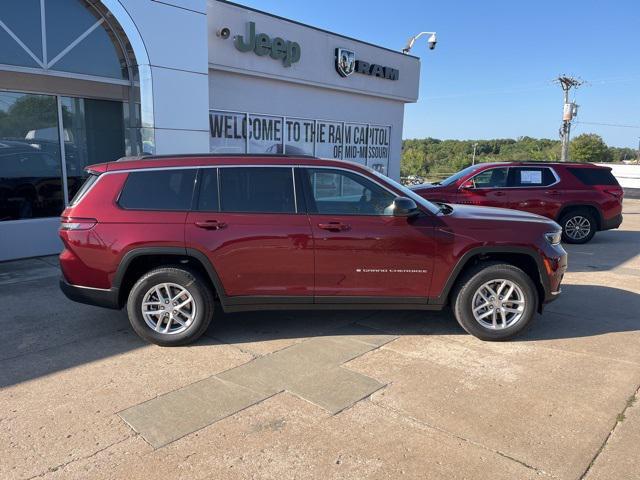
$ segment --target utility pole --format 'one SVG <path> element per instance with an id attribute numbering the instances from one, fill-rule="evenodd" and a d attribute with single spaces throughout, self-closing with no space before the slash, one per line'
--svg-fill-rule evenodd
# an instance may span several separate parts
<path id="1" fill-rule="evenodd" d="M 563 90 L 564 97 L 563 108 L 563 122 L 560 131 L 560 135 L 562 142 L 561 161 L 568 161 L 568 156 L 571 122 L 577 114 L 578 105 L 569 101 L 569 93 L 572 88 L 576 88 L 583 84 L 581 80 L 571 77 L 565 75 L 561 75 L 554 81 L 560 84 Z"/>
<path id="2" fill-rule="evenodd" d="M 473 146 L 473 152 L 472 161 L 472 165 L 475 165 L 476 154 L 476 150 L 478 145 L 478 143 L 474 143 Z"/>

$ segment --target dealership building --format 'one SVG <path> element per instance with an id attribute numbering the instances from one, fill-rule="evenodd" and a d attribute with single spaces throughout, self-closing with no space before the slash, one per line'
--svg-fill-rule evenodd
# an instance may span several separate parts
<path id="1" fill-rule="evenodd" d="M 0 4 L 0 212 L 0 261 L 56 253 L 62 248 L 57 236 L 58 216 L 83 182 L 85 166 L 140 154 L 204 153 L 268 153 L 304 154 L 359 162 L 398 179 L 399 175 L 404 104 L 417 101 L 420 65 L 419 58 L 223 0 L 3 0 Z"/>

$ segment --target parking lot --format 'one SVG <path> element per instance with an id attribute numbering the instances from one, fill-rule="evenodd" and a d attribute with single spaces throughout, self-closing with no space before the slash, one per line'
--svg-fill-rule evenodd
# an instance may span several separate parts
<path id="1" fill-rule="evenodd" d="M 640 478 L 640 403 L 636 401 L 640 380 L 640 200 L 625 200 L 622 229 L 598 233 L 590 244 L 567 247 L 570 263 L 561 298 L 549 306 L 524 335 L 511 342 L 485 343 L 465 334 L 448 312 L 275 312 L 224 314 L 220 310 L 205 337 L 192 346 L 168 349 L 143 343 L 130 329 L 126 314 L 72 303 L 58 291 L 58 270 L 54 256 L 0 264 L 0 282 L 3 311 L 0 322 L 0 479 L 223 478 L 428 478 L 505 479 L 548 478 L 625 479 Z"/>

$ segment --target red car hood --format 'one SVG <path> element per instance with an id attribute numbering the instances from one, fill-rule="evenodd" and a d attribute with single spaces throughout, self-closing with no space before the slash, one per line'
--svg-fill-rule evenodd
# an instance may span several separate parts
<path id="1" fill-rule="evenodd" d="M 494 207 L 476 206 L 456 204 L 452 204 L 453 211 L 448 216 L 451 218 L 484 221 L 496 221 L 517 222 L 538 223 L 540 224 L 555 225 L 559 230 L 559 226 L 554 221 L 549 218 L 523 211 Z"/>

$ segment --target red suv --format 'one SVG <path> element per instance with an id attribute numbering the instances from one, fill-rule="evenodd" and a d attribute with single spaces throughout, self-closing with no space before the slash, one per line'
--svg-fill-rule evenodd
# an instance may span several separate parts
<path id="1" fill-rule="evenodd" d="M 623 190 L 611 172 L 611 168 L 586 163 L 519 162 L 515 163 L 483 163 L 468 167 L 440 182 L 411 187 L 418 195 L 435 202 L 502 207 L 526 211 L 550 218 L 559 223 L 563 229 L 563 240 L 568 243 L 585 243 L 591 240 L 597 231 L 618 228 L 622 222 L 622 208 Z"/>
<path id="2" fill-rule="evenodd" d="M 488 341 L 508 338 L 521 331 L 541 308 L 559 294 L 568 256 L 560 244 L 561 228 L 550 219 L 511 210 L 458 205 L 435 205 L 392 180 L 368 168 L 346 162 L 305 157 L 204 155 L 196 156 L 153 157 L 89 166 L 90 176 L 61 218 L 60 234 L 65 248 L 60 255 L 62 291 L 72 300 L 117 309 L 126 306 L 132 326 L 140 336 L 159 345 L 187 344 L 202 335 L 212 318 L 216 300 L 226 312 L 271 309 L 402 309 L 439 310 L 450 303 L 457 319 L 468 332 Z"/>

